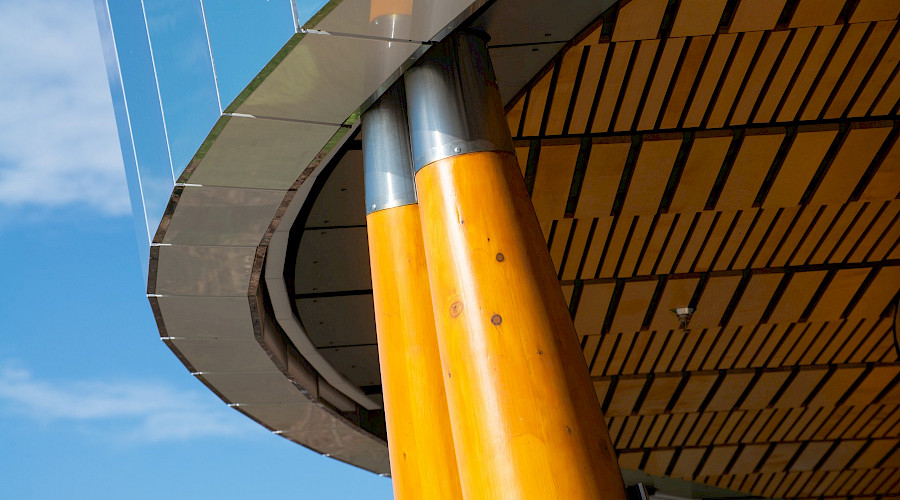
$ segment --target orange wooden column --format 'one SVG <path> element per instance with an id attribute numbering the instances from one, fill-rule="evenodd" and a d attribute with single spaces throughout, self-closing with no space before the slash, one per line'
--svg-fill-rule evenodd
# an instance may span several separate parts
<path id="1" fill-rule="evenodd" d="M 405 75 L 414 161 L 425 248 L 455 447 L 464 497 L 468 499 L 625 499 L 624 487 L 609 436 L 543 236 L 514 155 L 483 41 L 476 35 L 466 33 L 446 39 Z"/>
<path id="2" fill-rule="evenodd" d="M 366 172 L 367 224 L 376 324 L 394 493 L 396 499 L 462 499 L 443 382 L 421 231 L 419 208 L 415 200 L 405 115 L 400 89 L 395 86 L 363 116 L 363 140 Z"/>

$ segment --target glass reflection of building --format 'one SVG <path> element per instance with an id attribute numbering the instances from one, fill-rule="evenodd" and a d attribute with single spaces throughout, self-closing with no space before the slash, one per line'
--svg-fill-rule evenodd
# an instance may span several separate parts
<path id="1" fill-rule="evenodd" d="M 233 0 L 94 0 L 104 52 L 142 263 L 149 261 L 149 247 L 178 177 L 225 109 L 272 57 L 298 30 L 300 25 L 324 5 L 325 0 L 278 0 L 249 2 Z"/>

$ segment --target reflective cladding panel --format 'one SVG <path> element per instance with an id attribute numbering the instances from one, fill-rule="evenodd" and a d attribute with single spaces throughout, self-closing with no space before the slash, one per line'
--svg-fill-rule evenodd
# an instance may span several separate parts
<path id="1" fill-rule="evenodd" d="M 144 9 L 163 112 L 166 135 L 176 179 L 200 146 L 220 114 L 217 92 L 201 3 L 199 0 L 143 0 Z"/>
<path id="2" fill-rule="evenodd" d="M 105 0 L 95 0 L 95 8 L 110 90 L 116 120 L 117 128 L 130 198 L 135 228 L 141 260 L 142 271 L 146 280 L 148 271 L 146 264 L 149 260 L 149 243 L 151 239 L 140 193 L 140 182 L 137 172 L 136 156 L 130 130 L 124 92 L 109 16 Z"/>
<path id="3" fill-rule="evenodd" d="M 295 24 L 291 0 L 203 0 L 207 24 L 222 105 L 225 109 L 295 33 Z M 309 2 L 297 0 L 297 6 L 304 5 L 304 12 L 308 12 L 312 4 L 325 3 L 320 0 Z M 184 0 L 169 0 L 175 2 Z"/>
<path id="4" fill-rule="evenodd" d="M 123 112 L 116 115 L 120 120 L 124 114 L 125 122 L 119 122 L 120 136 L 126 139 L 123 143 L 123 151 L 126 158 L 126 168 L 132 166 L 137 174 L 135 178 L 137 186 L 130 184 L 130 193 L 135 205 L 141 204 L 143 210 L 134 214 L 138 219 L 143 218 L 148 230 L 146 240 L 139 236 L 139 247 L 146 248 L 162 217 L 174 184 L 174 174 L 168 150 L 162 111 L 142 5 L 138 2 L 104 2 L 100 0 L 97 5 L 99 11 L 107 11 L 111 26 L 111 38 L 115 46 L 106 52 L 115 54 L 118 62 L 118 76 L 121 81 Z M 112 72 L 115 65 L 107 64 L 108 72 Z M 128 151 L 127 140 L 131 142 L 132 151 Z M 133 157 L 133 163 L 127 161 L 128 156 Z M 120 135 L 127 129 L 128 135 Z"/>

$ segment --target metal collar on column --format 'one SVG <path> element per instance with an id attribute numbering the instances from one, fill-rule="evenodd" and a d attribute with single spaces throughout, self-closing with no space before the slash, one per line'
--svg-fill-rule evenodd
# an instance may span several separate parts
<path id="1" fill-rule="evenodd" d="M 470 30 L 464 30 L 450 35 L 424 55 L 416 65 L 405 73 L 408 105 L 410 134 L 413 146 L 413 164 L 416 171 L 435 161 L 462 154 L 483 151 L 513 151 L 511 138 L 488 52 L 485 33 Z"/>
<path id="2" fill-rule="evenodd" d="M 410 156 L 409 136 L 402 81 L 398 81 L 368 110 L 362 115 L 362 138 L 364 158 L 366 214 L 381 210 L 416 203 L 416 194 Z"/>

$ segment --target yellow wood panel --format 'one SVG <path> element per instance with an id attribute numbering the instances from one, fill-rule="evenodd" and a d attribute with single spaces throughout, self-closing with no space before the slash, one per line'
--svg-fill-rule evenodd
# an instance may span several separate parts
<path id="1" fill-rule="evenodd" d="M 670 371 L 668 369 L 677 353 L 679 347 L 685 337 L 684 331 L 680 330 L 670 330 L 665 333 L 666 339 L 666 343 L 656 363 L 655 371 L 660 372 Z"/>
<path id="2" fill-rule="evenodd" d="M 698 445 L 703 432 L 710 424 L 714 418 L 714 414 L 706 412 L 700 414 L 695 425 L 689 429 L 684 429 L 690 433 L 684 435 L 683 439 L 680 440 L 680 446 L 694 446 Z"/>
<path id="3" fill-rule="evenodd" d="M 530 147 L 516 147 L 515 152 L 519 166 L 523 176 L 527 167 L 527 161 L 529 153 Z"/>
<path id="4" fill-rule="evenodd" d="M 584 285 L 578 307 L 576 316 L 574 320 L 576 330 L 579 335 L 600 335 L 603 324 L 614 289 L 615 285 L 611 283 L 607 284 L 590 284 Z"/>
<path id="5" fill-rule="evenodd" d="M 896 366 L 879 366 L 874 368 L 869 374 L 851 394 L 844 404 L 854 406 L 870 405 L 874 399 L 900 372 L 900 367 Z"/>
<path id="6" fill-rule="evenodd" d="M 669 368 L 670 371 L 681 371 L 685 370 L 685 366 L 689 360 L 702 333 L 702 330 L 687 330 L 683 332 L 684 339 L 679 347 L 678 351 Z"/>
<path id="7" fill-rule="evenodd" d="M 630 240 L 620 267 L 617 277 L 629 277 L 635 275 L 635 268 L 642 249 L 652 224 L 653 217 L 647 215 L 638 217 Z"/>
<path id="8" fill-rule="evenodd" d="M 793 85 L 777 118 L 779 122 L 791 121 L 795 118 L 818 74 L 825 62 L 831 49 L 842 30 L 841 24 L 822 28 L 805 62 L 793 79 Z"/>
<path id="9" fill-rule="evenodd" d="M 777 213 L 775 210 L 768 209 L 760 212 L 756 225 L 745 239 L 743 245 L 732 266 L 732 269 L 742 269 L 750 267 L 750 261 L 757 249 L 762 243 L 770 226 L 774 223 Z"/>
<path id="10" fill-rule="evenodd" d="M 599 263 L 614 217 L 599 217 L 596 228 L 585 257 L 585 263 L 583 271 L 583 275 L 585 279 L 593 278 L 599 266 Z"/>
<path id="11" fill-rule="evenodd" d="M 640 416 L 640 422 L 631 439 L 628 446 L 631 448 L 638 448 L 643 447 L 643 443 L 652 426 L 656 416 Z"/>
<path id="12" fill-rule="evenodd" d="M 549 71 L 529 90 L 528 104 L 524 119 L 523 136 L 535 136 L 539 135 L 546 103 L 548 98 L 549 88 L 551 84 L 553 71 Z"/>
<path id="13" fill-rule="evenodd" d="M 860 343 L 856 351 L 848 358 L 847 362 L 851 363 L 870 362 L 875 362 L 880 358 L 880 354 L 873 354 L 881 343 L 886 340 L 892 340 L 893 335 L 892 326 L 889 318 L 883 318 L 868 337 Z"/>
<path id="14" fill-rule="evenodd" d="M 805 330 L 809 325 L 805 325 L 788 325 L 789 330 L 785 333 L 783 342 L 779 345 L 778 345 L 769 361 L 768 366 L 773 367 L 785 366 L 784 360 L 795 346 L 803 334 Z"/>
<path id="15" fill-rule="evenodd" d="M 713 261 L 722 245 L 725 237 L 732 224 L 734 219 L 738 214 L 738 212 L 726 211 L 728 212 L 720 212 L 719 217 L 710 233 L 708 240 L 705 244 L 701 255 L 700 255 L 694 268 L 695 272 L 709 271 L 713 264 Z"/>
<path id="16" fill-rule="evenodd" d="M 734 405 L 747 386 L 753 378 L 753 373 L 727 373 L 717 391 L 704 411 L 730 411 L 734 409 Z"/>
<path id="17" fill-rule="evenodd" d="M 601 74 L 610 44 L 599 44 L 583 48 L 589 51 L 588 57 L 576 95 L 576 101 L 569 127 L 569 133 L 580 134 L 586 132 L 591 107 L 600 82 Z"/>
<path id="18" fill-rule="evenodd" d="M 554 219 L 564 219 L 565 210 L 579 149 L 579 145 L 562 145 L 560 146 L 542 146 L 537 167 L 533 192 L 531 199 L 545 238 L 549 235 L 549 230 Z"/>
<path id="19" fill-rule="evenodd" d="M 705 448 L 684 448 L 681 452 L 671 473 L 671 477 L 682 479 L 693 479 L 694 470 L 698 467 L 701 460 L 705 453 Z"/>
<path id="20" fill-rule="evenodd" d="M 671 37 L 682 37 L 714 34 L 728 0 L 681 0 L 670 34 Z"/>
<path id="21" fill-rule="evenodd" d="M 680 413 L 687 413 L 696 412 L 705 399 L 718 376 L 717 374 L 692 374 L 683 390 L 673 408 L 673 412 Z"/>
<path id="22" fill-rule="evenodd" d="M 675 315 L 670 310 L 677 307 L 687 307 L 699 281 L 696 277 L 687 279 L 668 279 L 649 328 L 657 331 L 666 330 L 678 327 L 678 321 Z"/>
<path id="23" fill-rule="evenodd" d="M 758 444 L 760 445 L 751 444 L 746 446 L 742 449 L 740 454 L 730 470 L 731 474 L 747 474 L 752 473 L 759 462 L 767 451 L 768 445 Z"/>
<path id="24" fill-rule="evenodd" d="M 591 219 L 576 219 L 577 223 L 572 240 L 571 246 L 563 272 L 562 279 L 567 280 L 572 280 L 578 277 L 577 272 L 583 255 L 586 249 L 587 238 L 590 232 L 591 223 Z"/>
<path id="25" fill-rule="evenodd" d="M 691 271 L 695 260 L 703 245 L 715 217 L 716 213 L 712 211 L 704 211 L 700 213 L 694 226 L 694 229 L 688 241 L 685 245 L 680 259 L 676 264 L 675 273 L 685 273 Z"/>
<path id="26" fill-rule="evenodd" d="M 877 57 L 882 52 L 883 47 L 895 25 L 897 21 L 883 21 L 876 24 L 872 30 L 863 47 L 852 61 L 852 65 L 832 100 L 824 115 L 825 119 L 837 118 L 842 116 L 856 93 L 859 86 Z"/>
<path id="27" fill-rule="evenodd" d="M 847 318 L 876 317 L 884 310 L 891 297 L 895 295 L 900 287 L 900 266 L 889 266 L 881 269 Z"/>
<path id="28" fill-rule="evenodd" d="M 643 443 L 643 446 L 649 448 L 655 447 L 658 440 L 667 423 L 670 418 L 670 414 L 662 414 L 658 415 L 654 415 L 651 420 L 651 426 Z"/>
<path id="29" fill-rule="evenodd" d="M 778 66 L 770 84 L 756 114 L 753 119 L 753 123 L 765 123 L 771 121 L 778 105 L 784 96 L 788 86 L 791 82 L 806 50 L 816 30 L 815 28 L 800 28 L 795 31 L 787 51 Z"/>
<path id="30" fill-rule="evenodd" d="M 644 281 L 630 282 L 626 283 L 612 322 L 611 329 L 612 332 L 635 332 L 640 330 L 642 322 L 657 284 L 656 280 Z"/>
<path id="31" fill-rule="evenodd" d="M 837 128 L 830 130 L 799 130 L 763 204 L 763 208 L 771 208 L 791 206 L 798 204 L 803 194 L 820 165 L 837 134 Z"/>
<path id="32" fill-rule="evenodd" d="M 810 338 L 815 335 L 815 341 L 811 342 L 806 348 L 804 352 L 796 352 L 800 357 L 799 363 L 804 365 L 813 364 L 824 348 L 826 348 L 829 340 L 844 329 L 845 322 L 829 322 L 820 327 L 818 330 L 809 330 Z M 847 326 L 846 329 L 851 329 L 853 326 Z M 793 352 L 790 357 L 794 356 Z"/>
<path id="33" fill-rule="evenodd" d="M 733 19 L 729 28 L 731 32 L 746 31 L 769 30 L 774 28 L 783 9 L 786 0 L 741 0 L 734 15 Z"/>
<path id="34" fill-rule="evenodd" d="M 794 219 L 794 224 L 790 231 L 784 238 L 780 248 L 769 264 L 770 267 L 782 267 L 787 265 L 787 261 L 795 250 L 809 227 L 815 219 L 819 207 L 813 207 L 805 206 L 800 208 L 799 213 Z"/>
<path id="35" fill-rule="evenodd" d="M 729 324 L 738 325 L 755 325 L 759 320 L 767 306 L 783 276 L 780 272 L 770 274 L 753 274 L 732 315 Z"/>
<path id="36" fill-rule="evenodd" d="M 717 210 L 733 210 L 750 208 L 785 136 L 784 134 L 763 134 L 759 135 L 748 135 L 744 139 L 720 196 L 716 205 Z"/>
<path id="37" fill-rule="evenodd" d="M 872 442 L 850 466 L 862 469 L 874 468 L 887 454 L 896 450 L 898 446 L 898 439 L 879 439 Z"/>
<path id="38" fill-rule="evenodd" d="M 884 237 L 881 242 L 876 245 L 866 260 L 869 262 L 876 262 L 888 257 L 894 258 L 900 249 L 900 246 L 896 246 L 897 239 L 900 239 L 900 224 L 894 223 L 886 232 Z"/>
<path id="39" fill-rule="evenodd" d="M 646 464 L 643 470 L 649 474 L 661 476 L 665 474 L 676 450 L 651 450 Z"/>
<path id="40" fill-rule="evenodd" d="M 708 62 L 684 120 L 684 127 L 691 128 L 700 126 L 708 107 L 711 103 L 713 94 L 718 86 L 720 77 L 732 49 L 739 35 L 733 34 L 723 34 L 717 38 Z"/>
<path id="41" fill-rule="evenodd" d="M 550 250 L 551 257 L 558 276 L 569 235 L 573 224 L 573 219 L 561 219 L 556 221 L 556 226 L 554 238 Z"/>
<path id="42" fill-rule="evenodd" d="M 604 401 L 608 390 L 611 384 L 611 380 L 601 380 L 599 381 L 594 381 L 593 383 L 598 399 L 601 403 Z"/>
<path id="43" fill-rule="evenodd" d="M 631 56 L 635 46 L 635 42 L 620 42 L 613 45 L 613 52 L 600 97 L 591 128 L 592 133 L 606 132 L 610 127 L 612 116 L 622 88 Z"/>
<path id="44" fill-rule="evenodd" d="M 776 347 L 787 337 L 792 325 L 788 324 L 774 325 L 768 337 L 755 353 L 751 353 L 752 359 L 749 363 L 749 366 L 756 367 L 762 367 L 766 365 Z"/>
<path id="45" fill-rule="evenodd" d="M 623 374 L 633 374 L 638 372 L 638 364 L 640 363 L 646 352 L 652 336 L 650 332 L 642 332 L 635 335 L 631 350 L 622 367 L 621 372 Z"/>
<path id="46" fill-rule="evenodd" d="M 780 471 L 785 469 L 800 447 L 800 443 L 778 443 L 768 457 L 765 462 L 760 468 L 760 472 L 773 472 Z"/>
<path id="47" fill-rule="evenodd" d="M 801 115 L 801 120 L 813 120 L 818 118 L 823 111 L 823 108 L 836 86 L 868 28 L 868 24 L 855 24 L 848 27 L 838 47 L 818 81 L 814 91 Z"/>
<path id="48" fill-rule="evenodd" d="M 846 269 L 838 271 L 819 300 L 817 305 L 810 315 L 809 320 L 816 321 L 837 320 L 868 274 L 870 269 Z"/>
<path id="49" fill-rule="evenodd" d="M 791 409 L 787 409 L 787 415 L 778 425 L 777 429 L 770 435 L 770 440 L 775 441 L 782 441 L 787 432 L 791 430 L 802 415 L 806 409 L 804 408 L 795 408 Z"/>
<path id="50" fill-rule="evenodd" d="M 618 459 L 618 463 L 620 467 L 627 469 L 633 470 L 637 470 L 641 461 L 643 456 L 643 452 L 630 452 L 619 455 Z"/>
<path id="51" fill-rule="evenodd" d="M 661 351 L 667 341 L 668 331 L 656 331 L 651 333 L 652 339 L 647 348 L 643 359 L 640 366 L 637 371 L 640 373 L 647 373 L 651 372 L 659 357 Z"/>
<path id="52" fill-rule="evenodd" d="M 879 64 L 869 78 L 860 94 L 848 113 L 848 117 L 857 117 L 864 116 L 873 105 L 881 92 L 900 60 L 900 37 L 895 36 L 893 40 L 886 49 Z"/>
<path id="53" fill-rule="evenodd" d="M 722 276 L 718 277 L 711 277 L 708 281 L 696 308 L 697 309 L 692 318 L 690 324 L 691 328 L 708 328 L 717 326 L 740 281 L 741 276 Z"/>
<path id="54" fill-rule="evenodd" d="M 601 335 L 588 335 L 583 342 L 584 346 L 582 351 L 585 359 L 585 362 L 589 365 L 591 362 L 601 339 Z"/>
<path id="55" fill-rule="evenodd" d="M 740 406 L 743 409 L 762 409 L 767 406 L 789 376 L 789 372 L 783 371 L 777 372 L 769 372 L 763 373 Z"/>
<path id="56" fill-rule="evenodd" d="M 734 411 L 722 412 L 727 415 L 727 419 L 713 441 L 714 444 L 724 444 L 729 442 L 730 435 L 737 429 L 739 424 L 743 417 L 745 412 L 738 410 Z"/>
<path id="57" fill-rule="evenodd" d="M 776 31 L 771 32 L 748 78 L 744 83 L 744 88 L 733 113 L 732 119 L 728 122 L 732 125 L 748 123 L 755 105 L 760 98 L 761 92 L 770 74 L 776 66 L 777 59 L 788 37 L 789 31 Z"/>
<path id="58" fill-rule="evenodd" d="M 821 409 L 800 408 L 793 411 L 801 411 L 802 413 L 783 437 L 783 441 L 792 441 L 800 439 L 800 434 L 810 428 L 817 428 L 821 421 L 828 417 L 829 413 Z"/>
<path id="59" fill-rule="evenodd" d="M 661 122 L 661 129 L 673 128 L 677 127 L 685 107 L 693 85 L 700 73 L 702 62 L 712 37 L 708 36 L 697 36 L 689 39 L 689 43 L 686 54 L 682 63 L 678 68 L 678 74 Z M 680 9 L 684 9 L 685 4 L 683 1 Z"/>
<path id="60" fill-rule="evenodd" d="M 656 445 L 660 447 L 665 447 L 670 445 L 674 439 L 675 433 L 681 425 L 690 425 L 696 418 L 696 414 L 671 414 L 670 418 L 667 420 L 667 424 Z"/>
<path id="61" fill-rule="evenodd" d="M 847 261 L 851 263 L 862 262 L 865 257 L 871 251 L 878 240 L 882 238 L 892 222 L 900 211 L 900 200 L 895 200 L 888 203 L 883 212 L 873 224 L 861 241 L 858 247 L 853 252 Z M 897 240 L 895 236 L 891 241 Z"/>
<path id="62" fill-rule="evenodd" d="M 825 262 L 828 256 L 836 246 L 840 243 L 841 239 L 847 228 L 849 228 L 853 220 L 863 207 L 864 202 L 853 202 L 845 205 L 844 210 L 835 222 L 831 230 L 826 233 L 819 243 L 819 247 L 809 260 L 809 264 L 821 264 Z"/>
<path id="63" fill-rule="evenodd" d="M 658 219 L 652 234 L 643 258 L 639 264 L 637 275 L 643 276 L 652 274 L 655 263 L 663 248 L 666 236 L 675 218 L 674 214 L 661 214 Z"/>
<path id="64" fill-rule="evenodd" d="M 846 2 L 845 0 L 800 0 L 791 18 L 789 28 L 812 26 L 830 25 L 835 23 Z"/>
<path id="65" fill-rule="evenodd" d="M 729 268 L 736 255 L 739 250 L 744 239 L 751 227 L 759 209 L 753 208 L 741 212 L 730 236 L 723 244 L 721 254 L 714 264 L 713 270 L 724 270 Z M 769 218 L 771 210 L 766 210 L 765 215 Z"/>
<path id="66" fill-rule="evenodd" d="M 622 332 L 620 335 L 619 341 L 609 359 L 605 372 L 606 375 L 615 375 L 620 373 L 631 346 L 632 345 L 637 334 L 637 332 Z"/>
<path id="67" fill-rule="evenodd" d="M 725 79 L 721 84 L 720 89 L 707 123 L 707 128 L 719 128 L 725 125 L 729 113 L 734 103 L 743 81 L 763 36 L 763 32 L 753 31 L 744 34 L 739 47 L 732 61 Z"/>
<path id="68" fill-rule="evenodd" d="M 891 81 L 885 88 L 881 97 L 879 98 L 871 112 L 870 115 L 875 116 L 879 116 L 888 115 L 895 106 L 900 98 L 900 78 L 895 77 Z"/>
<path id="69" fill-rule="evenodd" d="M 859 199 L 865 201 L 884 200 L 891 200 L 897 197 L 900 187 L 900 141 L 895 142 L 875 173 L 868 185 Z"/>
<path id="70" fill-rule="evenodd" d="M 656 38 L 667 6 L 667 0 L 631 0 L 620 7 L 617 15 L 616 22 L 612 37 L 612 41 L 638 40 Z"/>
<path id="71" fill-rule="evenodd" d="M 562 59 L 559 72 L 547 121 L 545 135 L 558 135 L 562 134 L 569 105 L 573 95 L 574 86 L 580 62 L 583 48 L 572 48 L 566 52 Z"/>
<path id="72" fill-rule="evenodd" d="M 631 147 L 630 141 L 626 137 L 623 142 L 600 143 L 592 145 L 584 176 L 581 190 L 575 212 L 575 218 L 602 217 L 610 215 L 626 160 Z"/>
<path id="73" fill-rule="evenodd" d="M 637 128 L 639 130 L 653 129 L 661 112 L 661 108 L 677 65 L 685 43 L 685 38 L 667 38 L 661 57 L 654 73 L 653 81 L 649 89 Z"/>
<path id="74" fill-rule="evenodd" d="M 625 416 L 631 414 L 634 406 L 645 384 L 646 380 L 643 376 L 639 378 L 620 378 L 615 388 L 615 391 L 611 400 L 610 405 L 606 412 L 606 417 Z"/>
<path id="75" fill-rule="evenodd" d="M 801 207 L 788 207 L 783 209 L 759 248 L 757 255 L 751 266 L 757 268 L 771 267 L 769 263 L 772 258 L 774 253 L 782 241 L 797 215 Z"/>
<path id="76" fill-rule="evenodd" d="M 768 323 L 797 322 L 827 273 L 827 271 L 817 271 L 799 272 L 794 274 L 769 318 Z"/>
<path id="77" fill-rule="evenodd" d="M 732 136 L 714 136 L 712 137 L 697 137 L 694 141 L 684 167 L 676 190 L 669 207 L 669 212 L 681 212 L 698 211 L 703 209 L 710 192 L 732 140 Z"/>
<path id="78" fill-rule="evenodd" d="M 628 443 L 632 437 L 637 427 L 640 417 L 634 416 L 636 417 L 625 417 L 622 428 L 617 437 L 613 436 L 616 440 L 615 445 L 617 449 L 628 448 Z M 621 461 L 620 466 L 621 468 Z"/>
<path id="79" fill-rule="evenodd" d="M 830 205 L 823 208 L 816 222 L 801 243 L 794 256 L 790 261 L 790 265 L 801 265 L 805 264 L 832 221 L 840 210 L 840 206 Z"/>
<path id="80" fill-rule="evenodd" d="M 806 399 L 829 370 L 826 368 L 814 368 L 801 369 L 782 395 L 773 405 L 776 408 L 792 408 L 799 407 Z"/>
<path id="81" fill-rule="evenodd" d="M 665 374 L 656 376 L 639 410 L 640 414 L 650 414 L 663 413 L 682 379 L 681 375 L 675 374 Z"/>
<path id="82" fill-rule="evenodd" d="M 836 370 L 817 394 L 810 403 L 809 407 L 826 406 L 834 406 L 860 376 L 863 372 L 865 368 L 859 367 L 853 368 L 843 368 Z"/>
<path id="83" fill-rule="evenodd" d="M 670 240 L 663 250 L 663 254 L 659 261 L 658 266 L 655 272 L 659 274 L 666 274 L 670 273 L 680 248 L 686 237 L 693 219 L 696 214 L 682 214 L 679 218 L 671 232 Z"/>
<path id="84" fill-rule="evenodd" d="M 688 371 L 698 371 L 702 369 L 702 364 L 713 345 L 717 342 L 721 329 L 717 328 L 709 329 L 693 329 L 694 332 L 698 332 L 700 336 L 694 349 L 694 353 L 690 358 L 684 369 Z"/>
<path id="85" fill-rule="evenodd" d="M 506 114 L 508 125 L 511 132 L 512 136 L 516 137 L 523 112 L 525 99 L 523 95 Z"/>
<path id="86" fill-rule="evenodd" d="M 609 244 L 605 260 L 601 263 L 601 267 L 599 276 L 602 278 L 614 277 L 616 267 L 621 253 L 625 251 L 625 245 L 632 222 L 638 216 L 621 216 L 610 238 Z"/>
<path id="87" fill-rule="evenodd" d="M 900 4 L 893 0 L 860 0 L 853 12 L 850 19 L 851 23 L 892 19 L 896 19 L 900 10 Z"/>
<path id="88" fill-rule="evenodd" d="M 638 53 L 630 72 L 626 88 L 621 101 L 614 126 L 614 131 L 624 131 L 631 130 L 639 104 L 645 88 L 648 84 L 648 79 L 655 58 L 660 45 L 660 40 L 644 40 L 639 43 Z"/>
<path id="89" fill-rule="evenodd" d="M 845 261 L 849 253 L 859 242 L 869 229 L 869 227 L 879 213 L 882 207 L 882 203 L 873 203 L 868 205 L 859 213 L 857 218 L 849 229 L 843 235 L 841 241 L 828 260 L 833 263 L 841 263 Z"/>

